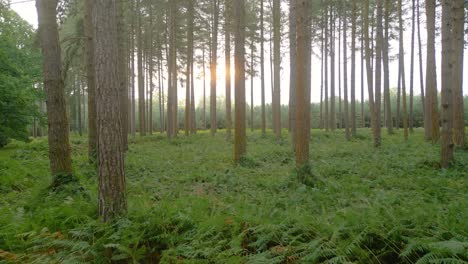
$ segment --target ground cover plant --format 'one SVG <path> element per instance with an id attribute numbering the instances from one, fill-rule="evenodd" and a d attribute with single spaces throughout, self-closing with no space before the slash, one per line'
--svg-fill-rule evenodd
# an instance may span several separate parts
<path id="1" fill-rule="evenodd" d="M 72 136 L 73 168 L 80 181 L 66 184 L 59 191 L 48 188 L 50 181 L 46 139 L 42 138 L 25 143 L 15 141 L 0 151 L 0 263 L 159 263 L 465 263 L 468 259 L 468 185 L 468 152 L 458 148 L 455 160 L 450 169 L 439 170 L 439 146 L 424 142 L 422 130 L 418 129 L 408 141 L 403 141 L 399 130 L 393 136 L 384 136 L 381 149 L 373 149 L 370 131 L 363 128 L 349 143 L 341 131 L 330 133 L 313 129 L 310 139 L 312 178 L 306 185 L 298 181 L 288 137 L 279 146 L 273 136 L 262 137 L 259 131 L 248 134 L 248 156 L 236 167 L 232 160 L 232 144 L 226 143 L 224 131 L 212 137 L 204 131 L 190 137 L 181 136 L 171 141 L 161 134 L 131 139 L 126 159 L 128 215 L 107 225 L 98 219 L 97 200 L 97 181 L 94 167 L 88 162 L 86 137 Z"/>

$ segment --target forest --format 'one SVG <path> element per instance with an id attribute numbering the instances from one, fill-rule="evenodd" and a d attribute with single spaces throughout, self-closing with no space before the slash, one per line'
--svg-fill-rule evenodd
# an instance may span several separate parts
<path id="1" fill-rule="evenodd" d="M 468 0 L 0 0 L 0 264 L 35 263 L 230 263 L 262 264 L 327 263 L 468 264 L 468 94 L 464 51 L 468 46 Z"/>

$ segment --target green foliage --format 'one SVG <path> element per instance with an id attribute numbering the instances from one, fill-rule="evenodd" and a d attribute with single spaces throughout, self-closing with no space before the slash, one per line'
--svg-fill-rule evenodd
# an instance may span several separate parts
<path id="1" fill-rule="evenodd" d="M 39 50 L 34 45 L 34 30 L 14 12 L 0 4 L 0 148 L 5 146 L 11 138 L 19 140 L 27 141 L 29 134 L 27 127 L 31 122 L 33 117 L 41 118 L 39 113 L 35 104 L 35 100 L 41 96 L 40 92 L 33 88 L 40 76 L 40 67 L 41 63 Z"/>
<path id="2" fill-rule="evenodd" d="M 46 188 L 50 185 L 46 140 L 40 139 L 27 144 L 15 141 L 0 151 L 0 256 L 0 263 L 107 263 L 111 261 L 133 263 L 237 263 L 467 263 L 468 204 L 466 180 L 468 153 L 457 149 L 455 166 L 447 171 L 432 166 L 439 158 L 439 146 L 424 142 L 422 130 L 417 129 L 406 143 L 400 130 L 391 136 L 384 135 L 382 149 L 373 149 L 369 130 L 358 130 L 359 137 L 347 143 L 342 130 L 331 133 L 312 130 L 310 144 L 313 185 L 307 186 L 299 182 L 295 176 L 293 157 L 286 135 L 284 145 L 277 145 L 270 130 L 265 138 L 257 131 L 248 134 L 247 166 L 234 166 L 232 162 L 232 143 L 226 142 L 223 130 L 213 138 L 203 131 L 189 138 L 181 136 L 169 142 L 163 134 L 132 139 L 126 161 L 129 212 L 127 216 L 109 224 L 101 223 L 97 213 L 97 181 L 94 168 L 88 161 L 85 137 L 72 137 L 73 161 L 82 191 L 71 188 L 56 192 Z"/>

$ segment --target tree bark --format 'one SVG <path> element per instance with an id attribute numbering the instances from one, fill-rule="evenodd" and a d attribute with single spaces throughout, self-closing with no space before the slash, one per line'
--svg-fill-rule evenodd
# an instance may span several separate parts
<path id="1" fill-rule="evenodd" d="M 90 0 L 85 0 L 84 5 L 84 28 L 85 42 L 84 40 L 85 52 L 86 69 L 87 79 L 88 101 L 88 157 L 91 162 L 95 160 L 97 154 L 96 149 L 97 151 L 96 114 L 95 91 L 95 80 L 94 57 L 93 29 L 92 20 L 92 16 L 94 1 Z"/>
<path id="2" fill-rule="evenodd" d="M 261 48 L 261 80 L 261 101 L 262 123 L 262 135 L 265 136 L 266 134 L 266 119 L 265 98 L 265 73 L 264 46 L 264 0 L 260 0 L 261 6 L 261 19 L 260 17 L 261 23 L 260 28 L 261 34 L 260 39 L 261 37 L 261 44 L 260 42 Z"/>
<path id="3" fill-rule="evenodd" d="M 235 115 L 234 160 L 237 165 L 246 152 L 246 113 L 245 90 L 245 46 L 244 48 L 245 40 L 245 4 L 244 0 L 238 0 L 234 2 L 235 4 L 235 15 L 234 19 L 235 23 L 235 54 L 234 58 L 235 68 Z"/>
<path id="4" fill-rule="evenodd" d="M 124 151 L 128 150 L 128 91 L 127 64 L 126 60 L 127 56 L 127 52 L 128 48 L 126 40 L 126 33 L 127 33 L 124 19 L 125 15 L 125 9 L 124 5 L 122 1 L 116 1 L 118 14 L 117 17 L 118 47 L 118 65 L 120 80 L 119 86 L 120 88 L 120 103 L 121 107 L 120 111 L 122 122 L 121 120 L 122 128 L 122 142 Z"/>
<path id="5" fill-rule="evenodd" d="M 464 20 L 465 16 L 464 7 L 464 0 L 452 0 L 452 6 L 453 30 L 452 34 L 453 38 L 453 79 L 452 77 L 453 85 L 453 129 L 454 137 L 453 137 L 455 145 L 460 146 L 464 146 L 466 141 L 465 136 L 464 111 L 463 88 L 463 75 L 464 41 Z"/>
<path id="6" fill-rule="evenodd" d="M 294 152 L 295 148 L 295 134 L 294 130 L 295 126 L 295 120 L 296 116 L 295 112 L 296 104 L 296 93 L 295 95 L 296 87 L 296 52 L 296 12 L 295 5 L 297 0 L 289 0 L 289 41 L 290 63 L 289 96 L 289 130 L 291 134 L 291 140 Z"/>
<path id="7" fill-rule="evenodd" d="M 432 140 L 433 143 L 437 142 L 440 136 L 440 131 L 438 111 L 437 77 L 436 72 L 435 42 L 436 0 L 426 0 L 427 32 L 427 55 L 426 78 L 426 92 L 425 135 L 426 140 Z"/>
<path id="8" fill-rule="evenodd" d="M 138 18 L 137 37 L 137 45 L 138 51 L 137 55 L 138 73 L 138 96 L 139 96 L 138 100 L 139 108 L 139 131 L 141 136 L 146 136 L 145 115 L 145 100 L 144 81 L 143 58 L 143 48 L 144 50 L 143 44 L 142 33 L 143 27 L 141 15 L 141 0 L 137 0 L 137 4 L 136 6 Z"/>
<path id="9" fill-rule="evenodd" d="M 344 104 L 344 118 L 345 135 L 347 140 L 351 140 L 351 136 L 349 124 L 349 116 L 348 93 L 348 70 L 347 47 L 347 15 L 346 11 L 347 12 L 346 8 L 344 8 L 343 15 L 343 64 L 344 62 L 343 68 L 343 72 L 344 78 L 343 82 Z"/>
<path id="10" fill-rule="evenodd" d="M 414 119 L 413 107 L 414 95 L 414 73 L 415 41 L 415 15 L 416 17 L 415 11 L 416 7 L 415 6 L 415 0 L 412 0 L 412 21 L 411 42 L 411 48 L 410 69 L 410 96 L 409 105 L 409 129 L 410 133 L 413 133 Z"/>
<path id="11" fill-rule="evenodd" d="M 43 58 L 43 65 L 44 87 L 46 94 L 46 100 L 48 123 L 48 139 L 50 167 L 53 178 L 52 186 L 56 186 L 56 182 L 57 176 L 72 175 L 71 152 L 69 141 L 69 125 L 67 116 L 64 83 L 62 76 L 61 59 L 61 49 L 60 49 L 58 28 L 56 20 L 56 14 L 57 0 L 36 0 L 36 7 L 38 12 L 39 36 L 42 49 Z"/>
<path id="12" fill-rule="evenodd" d="M 375 49 L 376 53 L 375 58 L 375 100 L 373 108 L 373 119 L 372 123 L 374 143 L 375 148 L 381 146 L 381 82 L 382 58 L 383 34 L 382 24 L 383 10 L 383 0 L 377 0 L 377 13 L 376 42 Z"/>
<path id="13" fill-rule="evenodd" d="M 232 125 L 231 108 L 231 61 L 231 18 L 230 14 L 231 10 L 231 6 L 230 5 L 231 1 L 225 0 L 225 53 L 226 75 L 225 79 L 226 99 L 226 138 L 228 141 L 231 140 L 231 129 Z"/>
<path id="14" fill-rule="evenodd" d="M 356 99 L 355 95 L 356 85 L 356 31 L 357 27 L 356 23 L 357 17 L 357 0 L 352 0 L 352 19 L 351 24 L 352 22 L 351 51 L 351 107 L 351 114 L 350 112 L 351 120 L 351 134 L 353 137 L 357 135 L 356 112 Z"/>
<path id="15" fill-rule="evenodd" d="M 310 43 L 311 34 L 309 17 L 310 11 L 309 5 L 310 1 L 306 0 L 295 0 L 297 7 L 296 15 L 297 17 L 297 50 L 296 67 L 297 71 L 295 89 L 295 99 L 297 106 L 295 110 L 296 119 L 295 122 L 295 127 L 293 131 L 296 135 L 295 147 L 296 153 L 296 166 L 301 167 L 309 165 L 309 133 L 310 129 L 308 125 L 310 117 L 310 102 L 308 102 L 308 76 L 309 74 L 307 65 L 310 65 L 311 56 L 310 56 L 308 51 Z"/>
<path id="16" fill-rule="evenodd" d="M 99 157 L 99 167 L 98 171 L 99 181 L 99 214 L 104 221 L 107 222 L 126 212 L 126 197 L 124 163 L 124 152 L 122 144 L 122 125 L 120 113 L 120 95 L 118 59 L 114 54 L 118 54 L 118 48 L 117 44 L 118 38 L 116 14 L 116 0 L 103 0 L 95 2 L 94 16 L 94 31 L 96 73 L 97 109 Z"/>
<path id="17" fill-rule="evenodd" d="M 390 87 L 389 72 L 389 44 L 390 40 L 389 36 L 390 20 L 390 0 L 385 0 L 385 33 L 383 47 L 383 56 L 384 78 L 384 90 L 385 110 L 386 122 L 387 132 L 389 135 L 393 134 L 393 121 L 391 107 Z"/>
<path id="18" fill-rule="evenodd" d="M 281 15 L 280 0 L 273 0 L 273 40 L 274 72 L 273 76 L 274 80 L 273 104 L 273 117 L 275 121 L 275 134 L 278 141 L 281 141 L 282 134 L 281 129 L 282 129 L 281 120 L 281 94 L 280 90 L 281 84 L 280 74 L 281 60 L 280 48 L 281 36 L 281 20 L 280 22 Z"/>
<path id="19" fill-rule="evenodd" d="M 416 7 L 417 13 L 417 21 L 418 41 L 419 59 L 419 63 L 420 83 L 421 101 L 422 105 L 423 119 L 426 112 L 425 109 L 425 102 L 424 81 L 423 69 L 422 56 L 422 47 L 420 23 L 420 7 L 419 0 L 417 0 L 416 5 L 418 6 Z"/>
<path id="20" fill-rule="evenodd" d="M 408 138 L 408 115 L 407 111 L 406 88 L 406 81 L 405 66 L 403 36 L 403 30 L 402 7 L 402 0 L 398 0 L 398 5 L 399 27 L 399 47 L 400 45 L 399 52 L 399 70 L 401 77 L 400 76 L 401 85 L 402 91 L 401 89 L 402 99 L 402 119 L 403 123 L 404 135 L 405 140 L 409 139 Z"/>
<path id="21" fill-rule="evenodd" d="M 442 125 L 441 142 L 441 168 L 448 168 L 454 157 L 453 130 L 453 87 L 455 83 L 452 79 L 454 77 L 453 72 L 453 61 L 454 57 L 453 44 L 453 24 L 452 0 L 442 0 L 442 77 L 441 84 L 442 82 L 442 97 L 441 102 L 442 106 L 441 121 Z"/>
<path id="22" fill-rule="evenodd" d="M 218 14 L 219 0 L 213 0 L 213 17 L 212 40 L 211 57 L 210 70 L 211 74 L 210 79 L 211 77 L 210 88 L 211 86 L 210 93 L 210 125 L 211 135 L 214 136 L 217 131 L 217 120 L 216 107 L 217 101 L 216 103 L 217 97 L 216 93 L 217 85 L 217 57 L 218 35 L 218 24 L 219 16 Z"/>
<path id="23" fill-rule="evenodd" d="M 372 51 L 370 47 L 369 28 L 369 0 L 364 0 L 364 4 L 363 21 L 364 25 L 363 30 L 365 46 L 366 73 L 367 77 L 367 81 L 369 101 L 369 105 L 371 116 L 373 115 L 374 110 L 374 100 L 373 83 L 372 70 L 371 59 L 371 55 Z M 373 127 L 372 120 L 371 122 L 371 127 Z"/>
<path id="24" fill-rule="evenodd" d="M 330 124 L 329 124 L 332 131 L 335 131 L 336 127 L 336 117 L 335 94 L 335 21 L 333 5 L 331 5 L 330 8 L 330 68 L 331 66 L 330 73 Z"/>

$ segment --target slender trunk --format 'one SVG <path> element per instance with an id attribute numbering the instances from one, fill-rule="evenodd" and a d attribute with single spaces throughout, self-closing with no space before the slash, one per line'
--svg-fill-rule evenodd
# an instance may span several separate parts
<path id="1" fill-rule="evenodd" d="M 361 60 L 360 64 L 361 70 L 360 74 L 361 88 L 361 127 L 363 128 L 366 126 L 364 108 L 364 63 L 365 59 L 364 44 L 364 31 L 363 27 L 364 27 L 363 19 L 361 19 L 361 29 L 360 48 L 360 54 Z"/>
<path id="2" fill-rule="evenodd" d="M 296 11 L 295 6 L 296 0 L 289 0 L 289 43 L 290 61 L 289 96 L 289 131 L 291 135 L 292 146 L 294 152 L 295 144 L 295 134 L 294 130 L 295 126 L 295 119 L 296 115 L 295 112 L 296 104 L 295 100 L 296 80 L 296 46 Z"/>
<path id="3" fill-rule="evenodd" d="M 324 17 L 325 7 L 323 7 L 321 22 L 321 77 L 320 98 L 320 107 L 319 124 L 319 128 L 322 129 L 324 128 L 323 113 L 323 97 L 325 77 L 324 70 L 325 72 L 324 60 L 326 55 L 325 48 L 325 39 L 324 28 L 325 22 Z M 321 6 L 323 6 L 323 0 L 321 2 Z"/>
<path id="4" fill-rule="evenodd" d="M 453 30 L 452 34 L 453 38 L 453 79 L 452 77 L 453 85 L 453 121 L 454 143 L 458 146 L 464 146 L 466 141 L 465 136 L 464 111 L 463 88 L 463 75 L 464 41 L 464 20 L 465 16 L 464 9 L 464 0 L 452 0 L 453 10 Z"/>
<path id="5" fill-rule="evenodd" d="M 81 114 L 82 110 L 81 103 L 81 85 L 78 79 L 78 76 L 76 76 L 75 85 L 76 85 L 77 93 L 77 110 L 78 128 L 79 136 L 82 136 L 83 133 L 82 128 L 82 118 Z"/>
<path id="6" fill-rule="evenodd" d="M 387 132 L 389 135 L 393 134 L 393 123 L 391 107 L 390 87 L 389 72 L 389 44 L 390 40 L 389 36 L 390 20 L 390 0 L 385 0 L 385 28 L 383 48 L 383 56 L 384 78 L 384 92 L 385 110 L 386 122 Z"/>
<path id="7" fill-rule="evenodd" d="M 415 8 L 415 0 L 412 0 L 412 17 L 411 48 L 410 69 L 410 89 L 409 110 L 409 129 L 410 133 L 413 133 L 414 119 L 413 107 L 414 95 L 414 67 L 415 45 Z"/>
<path id="8" fill-rule="evenodd" d="M 244 21 L 245 13 L 245 5 L 244 0 L 238 0 L 234 2 L 235 4 L 235 54 L 234 58 L 235 68 L 235 121 L 234 154 L 234 161 L 238 164 L 246 152 L 246 121 L 245 123 L 246 115 L 245 90 L 245 49 L 244 45 L 245 41 L 245 25 Z"/>
<path id="9" fill-rule="evenodd" d="M 426 79 L 426 92 L 425 135 L 426 140 L 430 140 L 434 143 L 438 141 L 440 136 L 440 131 L 438 111 L 437 77 L 436 72 L 435 42 L 436 6 L 435 0 L 426 0 L 427 32 L 427 56 Z"/>
<path id="10" fill-rule="evenodd" d="M 188 2 L 187 14 L 188 14 L 187 21 L 188 19 L 187 36 L 187 74 L 186 79 L 187 77 L 186 83 L 187 83 L 186 87 L 185 110 L 185 135 L 188 136 L 193 129 L 192 124 L 194 121 L 192 118 L 192 109 L 191 105 L 192 93 L 191 89 L 193 85 L 192 80 L 193 73 L 192 69 L 193 63 L 193 44 L 194 32 L 193 34 L 194 28 L 194 1 L 190 0 Z"/>
<path id="11" fill-rule="evenodd" d="M 44 88 L 46 92 L 46 100 L 48 123 L 48 138 L 50 167 L 53 180 L 52 186 L 58 187 L 60 183 L 57 179 L 58 176 L 68 175 L 72 175 L 71 152 L 69 141 L 69 125 L 67 116 L 64 83 L 62 76 L 61 59 L 58 28 L 56 20 L 56 13 L 57 1 L 36 0 L 36 7 L 38 12 L 39 36 L 44 60 L 43 61 Z"/>
<path id="12" fill-rule="evenodd" d="M 141 0 L 137 0 L 137 7 L 136 5 L 138 17 L 137 37 L 138 55 L 137 53 L 138 75 L 138 94 L 139 98 L 138 102 L 139 106 L 139 131 L 141 136 L 146 136 L 145 115 L 145 92 L 144 80 L 143 57 L 143 42 L 142 35 L 143 25 L 141 17 Z"/>
<path id="13" fill-rule="evenodd" d="M 281 141 L 281 131 L 282 127 L 281 122 L 281 100 L 280 83 L 281 79 L 280 78 L 281 56 L 280 52 L 281 32 L 281 23 L 280 19 L 281 15 L 280 0 L 273 0 L 273 35 L 274 43 L 273 47 L 274 65 L 274 72 L 273 76 L 274 80 L 273 104 L 273 111 L 275 123 L 275 134 L 278 141 Z"/>
<path id="14" fill-rule="evenodd" d="M 206 118 L 206 75 L 205 56 L 205 48 L 203 45 L 202 54 L 202 58 L 203 76 L 203 129 L 205 129 L 207 128 L 206 123 L 207 125 Z"/>
<path id="15" fill-rule="evenodd" d="M 329 22 L 328 11 L 329 6 L 327 5 L 326 4 L 324 13 L 325 17 L 325 52 L 324 58 L 325 58 L 324 66 L 325 70 L 324 86 L 324 90 L 325 96 L 324 101 L 325 113 L 324 115 L 325 129 L 327 133 L 329 130 L 329 121 L 328 92 L 328 62 L 329 48 L 328 50 L 329 44 L 329 30 L 328 32 L 329 27 L 327 26 Z"/>
<path id="16" fill-rule="evenodd" d="M 137 136 L 136 135 L 136 114 L 135 87 L 136 89 L 135 80 L 136 78 L 135 73 L 136 69 L 135 68 L 135 51 L 136 47 L 135 42 L 135 26 L 136 28 L 135 15 L 136 11 L 135 9 L 134 0 L 132 0 L 131 3 L 132 8 L 131 6 L 133 12 L 131 22 L 131 56 L 131 78 L 132 82 L 131 91 L 131 121 L 132 119 L 131 128 L 131 132 L 133 137 Z"/>
<path id="17" fill-rule="evenodd" d="M 372 50 L 370 49 L 369 26 L 369 0 L 364 0 L 364 6 L 363 21 L 364 25 L 363 30 L 365 46 L 365 53 L 366 67 L 367 81 L 369 100 L 369 105 L 371 116 L 373 115 L 374 109 L 374 101 L 373 82 L 372 71 L 371 60 L 371 56 Z M 371 127 L 373 127 L 372 118 L 371 119 Z"/>
<path id="18" fill-rule="evenodd" d="M 266 134 L 266 119 L 265 98 L 265 77 L 264 46 L 264 0 L 260 0 L 261 4 L 261 23 L 260 28 L 261 34 L 260 38 L 261 38 L 260 42 L 261 48 L 261 79 L 261 98 L 262 130 L 262 135 L 265 136 Z"/>
<path id="19" fill-rule="evenodd" d="M 341 96 L 342 92 L 342 82 L 341 61 L 341 52 L 342 48 L 341 47 L 342 33 L 343 21 L 340 15 L 338 14 L 337 13 L 338 17 L 338 68 L 338 127 L 339 129 L 343 128 L 343 124 L 342 123 L 343 119 L 342 110 L 342 100 Z"/>
<path id="20" fill-rule="evenodd" d="M 148 80 L 149 92 L 148 97 L 149 101 L 148 108 L 148 121 L 147 125 L 148 133 L 151 135 L 153 132 L 153 99 L 154 85 L 153 81 L 154 65 L 153 60 L 154 56 L 153 29 L 153 13 L 152 2 L 148 3 L 149 13 L 149 26 L 148 30 L 149 36 L 149 44 L 148 67 L 148 76 L 149 82 Z"/>
<path id="21" fill-rule="evenodd" d="M 330 6 L 330 57 L 331 63 L 330 68 L 331 66 L 330 79 L 330 122 L 331 130 L 335 132 L 336 126 L 336 117 L 335 94 L 335 22 L 334 11 L 333 6 Z"/>
<path id="22" fill-rule="evenodd" d="M 219 0 L 213 0 L 213 16 L 214 16 L 212 32 L 212 41 L 211 58 L 210 71 L 211 69 L 210 96 L 210 125 L 211 135 L 213 136 L 216 134 L 217 130 L 216 102 L 217 98 L 216 92 L 217 86 L 217 56 L 218 34 L 218 12 Z"/>
<path id="23" fill-rule="evenodd" d="M 416 4 L 417 16 L 417 21 L 418 41 L 419 59 L 419 63 L 420 83 L 420 88 L 421 96 L 420 94 L 421 100 L 423 117 L 424 119 L 425 112 L 426 114 L 425 107 L 425 101 L 424 80 L 423 70 L 422 55 L 422 43 L 421 39 L 420 18 L 420 5 L 419 0 L 417 0 Z"/>
<path id="24" fill-rule="evenodd" d="M 403 34 L 403 30 L 402 7 L 402 0 L 398 0 L 398 5 L 399 27 L 399 40 L 400 44 L 399 53 L 400 71 L 401 77 L 402 99 L 402 117 L 404 132 L 404 137 L 406 141 L 408 138 L 408 119 L 407 106 L 406 93 L 405 62 L 404 57 Z"/>
<path id="25" fill-rule="evenodd" d="M 250 79 L 251 83 L 250 84 L 251 92 L 250 111 L 250 119 L 251 123 L 250 125 L 252 133 L 254 130 L 254 99 L 253 101 L 254 94 L 253 96 L 254 90 L 253 86 L 254 74 L 254 42 L 252 38 L 250 47 L 251 55 L 251 74 Z"/>
<path id="26" fill-rule="evenodd" d="M 232 125 L 231 108 L 231 103 L 232 105 L 231 98 L 231 22 L 230 24 L 231 18 L 230 14 L 231 8 L 229 0 L 225 0 L 225 53 L 226 75 L 225 79 L 226 99 L 226 138 L 228 141 L 231 140 L 231 129 Z"/>
<path id="27" fill-rule="evenodd" d="M 118 47 L 118 67 L 120 79 L 119 85 L 120 89 L 120 103 L 121 107 L 120 111 L 122 128 L 122 143 L 124 151 L 128 150 L 128 91 L 127 64 L 126 60 L 127 56 L 128 45 L 126 41 L 126 27 L 124 22 L 125 10 L 124 4 L 120 1 L 116 1 L 117 5 L 117 10 L 118 14 L 116 17 L 117 21 Z"/>
<path id="28" fill-rule="evenodd" d="M 309 6 L 310 2 L 307 0 L 297 0 L 297 40 L 297 61 L 296 90 L 295 94 L 297 106 L 295 110 L 295 114 L 296 116 L 294 132 L 296 135 L 295 147 L 296 153 L 296 166 L 300 167 L 307 166 L 309 162 L 309 133 L 310 129 L 308 120 L 310 119 L 310 103 L 308 100 L 309 95 L 308 78 L 309 73 L 308 66 L 311 62 L 311 57 L 308 50 L 310 47 L 310 34 L 311 34 L 309 17 Z"/>
<path id="29" fill-rule="evenodd" d="M 87 77 L 88 103 L 88 155 L 89 161 L 94 161 L 96 157 L 97 152 L 97 133 L 95 91 L 95 79 L 94 56 L 93 28 L 92 21 L 92 16 L 94 1 L 90 0 L 85 0 L 84 5 L 84 27 L 85 43 L 84 41 L 85 49 L 86 73 Z"/>
<path id="30" fill-rule="evenodd" d="M 452 0 L 442 0 L 442 77 L 441 84 L 442 82 L 442 97 L 441 102 L 442 106 L 441 121 L 442 125 L 441 142 L 441 164 L 442 168 L 448 168 L 454 157 L 454 147 L 452 133 L 453 135 L 453 87 L 454 83 L 452 79 L 454 77 L 452 68 L 454 59 L 453 42 L 453 35 L 452 31 L 454 27 L 453 23 Z"/>
<path id="31" fill-rule="evenodd" d="M 347 19 L 346 12 L 344 12 L 343 23 L 343 63 L 344 63 L 343 67 L 344 71 L 343 70 L 344 78 L 343 86 L 344 98 L 344 123 L 346 139 L 350 140 L 351 137 L 349 123 L 349 116 L 348 95 L 348 70 L 347 49 Z"/>
<path id="32" fill-rule="evenodd" d="M 357 131 L 356 118 L 356 99 L 355 95 L 356 85 L 356 30 L 357 8 L 357 0 L 352 0 L 352 31 L 351 42 L 352 40 L 351 47 L 351 114 L 350 112 L 351 120 L 351 133 L 353 137 L 356 136 Z"/>
<path id="33" fill-rule="evenodd" d="M 375 61 L 375 101 L 373 111 L 373 128 L 374 146 L 378 148 L 381 144 L 381 80 L 382 58 L 383 34 L 382 24 L 383 10 L 383 0 L 377 0 L 377 14 L 376 39 L 375 52 L 376 50 Z"/>

